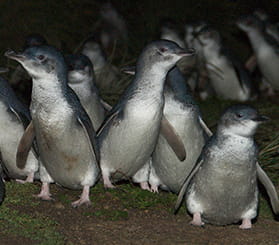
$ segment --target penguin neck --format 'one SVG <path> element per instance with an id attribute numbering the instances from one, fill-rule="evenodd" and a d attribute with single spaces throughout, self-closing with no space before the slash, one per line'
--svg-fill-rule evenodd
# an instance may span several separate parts
<path id="1" fill-rule="evenodd" d="M 209 60 L 213 57 L 215 57 L 219 55 L 221 50 L 221 44 L 216 42 L 212 43 L 212 44 L 208 46 L 203 49 L 204 50 L 203 54 L 204 53 L 205 58 Z"/>
<path id="2" fill-rule="evenodd" d="M 99 94 L 98 94 L 96 86 L 95 86 L 93 81 L 93 77 L 86 77 L 88 78 L 84 78 L 81 82 L 77 83 L 69 83 L 69 85 L 75 92 L 78 96 L 81 101 L 88 101 L 92 99 L 93 99 L 92 96 L 95 97 L 93 98 L 99 100 Z M 92 95 L 93 93 L 94 95 Z"/>
<path id="3" fill-rule="evenodd" d="M 257 52 L 262 46 L 262 45 L 266 43 L 264 36 L 264 33 L 258 30 L 255 30 L 247 32 L 247 34 L 249 38 L 253 48 L 256 52 L 257 54 Z"/>
<path id="4" fill-rule="evenodd" d="M 31 103 L 37 103 L 44 107 L 48 106 L 52 107 L 57 104 L 63 100 L 67 90 L 67 80 L 66 75 L 64 76 L 59 76 L 52 74 L 48 74 L 48 75 L 38 78 L 33 78 L 32 95 L 31 97 L 32 99 Z"/>
<path id="5" fill-rule="evenodd" d="M 174 96 L 174 98 L 184 104 L 195 104 L 193 98 L 191 94 L 190 89 L 182 74 L 176 66 L 175 67 L 171 69 L 168 73 L 166 81 L 165 90 L 170 90 L 173 92 Z"/>
<path id="6" fill-rule="evenodd" d="M 139 93 L 141 91 L 145 94 L 148 90 L 148 94 L 156 94 L 160 93 L 162 94 L 166 77 L 168 71 L 167 69 L 160 66 L 152 65 L 154 66 L 146 67 L 147 66 L 137 68 L 135 79 L 135 83 L 134 85 L 136 89 Z"/>

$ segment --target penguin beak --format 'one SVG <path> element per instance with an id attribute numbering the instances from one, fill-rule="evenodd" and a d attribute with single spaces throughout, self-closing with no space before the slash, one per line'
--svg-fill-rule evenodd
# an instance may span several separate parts
<path id="1" fill-rule="evenodd" d="M 24 61 L 26 58 L 26 56 L 22 54 L 18 53 L 14 52 L 16 51 L 11 50 L 7 50 L 4 54 L 5 56 L 9 58 L 20 62 L 20 61 Z"/>
<path id="2" fill-rule="evenodd" d="M 253 119 L 253 121 L 260 122 L 264 122 L 270 120 L 268 117 L 259 115 L 258 117 L 257 115 L 257 117 Z"/>
<path id="3" fill-rule="evenodd" d="M 176 53 L 178 56 L 184 57 L 187 56 L 191 56 L 195 55 L 195 50 L 193 49 L 183 50 L 183 49 L 179 51 Z"/>

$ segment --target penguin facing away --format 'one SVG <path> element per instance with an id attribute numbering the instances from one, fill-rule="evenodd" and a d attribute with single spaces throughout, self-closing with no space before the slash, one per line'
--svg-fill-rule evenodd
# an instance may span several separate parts
<path id="1" fill-rule="evenodd" d="M 237 23 L 236 23 L 239 28 L 246 33 L 249 39 L 256 57 L 256 61 L 261 72 L 264 78 L 274 89 L 279 90 L 279 82 L 278 78 L 279 74 L 278 63 L 279 65 L 279 55 L 278 51 L 279 45 L 277 41 L 270 35 L 265 32 L 264 28 L 264 24 L 256 17 L 252 15 L 247 15 L 249 16 L 244 16 L 238 19 Z"/>
<path id="2" fill-rule="evenodd" d="M 251 80 L 249 75 L 242 64 L 238 60 L 222 43 L 221 37 L 219 33 L 215 30 L 208 27 L 200 31 L 197 37 L 202 47 L 202 52 L 204 61 L 208 74 L 210 83 L 216 94 L 216 95 L 225 99 L 229 99 L 239 101 L 246 101 L 250 99 L 251 91 Z"/>
<path id="3" fill-rule="evenodd" d="M 192 225 L 201 226 L 205 223 L 209 223 L 217 225 L 226 225 L 242 221 L 240 229 L 248 229 L 252 227 L 251 220 L 257 216 L 258 200 L 258 195 L 257 178 L 261 181 L 268 193 L 274 213 L 279 213 L 279 202 L 277 193 L 275 187 L 260 166 L 257 160 L 258 150 L 253 138 L 257 127 L 262 122 L 267 120 L 267 118 L 258 114 L 257 110 L 250 106 L 244 105 L 236 105 L 228 108 L 223 114 L 218 124 L 217 131 L 209 140 L 204 147 L 195 167 L 185 181 L 180 191 L 175 207 L 175 211 L 177 211 L 185 195 L 188 210 L 193 216 Z"/>
<path id="4" fill-rule="evenodd" d="M 66 62 L 68 66 L 68 81 L 69 85 L 75 92 L 78 96 L 84 108 L 88 114 L 93 124 L 94 129 L 97 130 L 103 122 L 104 118 L 105 111 L 101 102 L 98 89 L 95 85 L 95 79 L 93 67 L 91 62 L 87 56 L 81 54 L 79 55 L 65 55 Z"/>
<path id="5" fill-rule="evenodd" d="M 110 114 L 97 133 L 100 145 L 101 159 L 101 167 L 104 184 L 105 187 L 110 188 L 114 187 L 110 180 L 118 180 L 133 177 L 136 173 L 149 159 L 154 149 L 159 133 L 161 122 L 164 102 L 163 93 L 163 89 L 166 75 L 169 69 L 173 67 L 178 60 L 185 56 L 193 55 L 193 50 L 185 51 L 173 42 L 165 40 L 153 41 L 145 47 L 137 61 L 135 78 L 124 93 L 117 104 L 110 112 Z M 185 159 L 185 150 L 183 145 L 179 139 L 178 148 L 182 148 L 180 152 L 181 159 Z M 175 135 L 171 129 L 167 134 L 171 131 Z"/>
<path id="6" fill-rule="evenodd" d="M 8 57 L 15 60 L 22 64 L 32 78 L 33 82 L 32 93 L 31 110 L 33 135 L 31 132 L 28 141 L 36 137 L 43 167 L 40 176 L 43 183 L 41 192 L 38 196 L 46 200 L 51 199 L 49 191 L 49 184 L 51 180 L 65 187 L 72 189 L 83 189 L 80 199 L 72 203 L 73 208 L 83 204 L 90 205 L 89 193 L 90 187 L 94 185 L 98 179 L 99 175 L 99 150 L 95 138 L 95 132 L 90 119 L 88 115 L 82 106 L 77 96 L 67 84 L 67 67 L 64 59 L 61 53 L 53 47 L 49 46 L 38 46 L 29 48 L 20 53 L 9 51 L 4 54 Z M 25 148 L 24 144 L 18 148 Z M 28 148 L 24 150 L 28 153 Z"/>

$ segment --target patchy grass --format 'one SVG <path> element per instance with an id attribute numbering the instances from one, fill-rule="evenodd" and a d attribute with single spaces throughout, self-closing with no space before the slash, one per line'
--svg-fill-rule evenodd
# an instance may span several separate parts
<path id="1" fill-rule="evenodd" d="M 64 244 L 64 237 L 59 233 L 56 230 L 58 224 L 54 220 L 43 215 L 35 211 L 32 215 L 24 213 L 23 209 L 28 205 L 30 209 L 37 207 L 41 203 L 33 199 L 32 194 L 34 190 L 34 186 L 30 184 L 22 185 L 14 182 L 6 183 L 6 194 L 7 196 L 3 204 L 0 209 L 1 232 L 5 234 L 11 234 L 16 235 L 30 239 L 41 245 L 60 245 Z"/>

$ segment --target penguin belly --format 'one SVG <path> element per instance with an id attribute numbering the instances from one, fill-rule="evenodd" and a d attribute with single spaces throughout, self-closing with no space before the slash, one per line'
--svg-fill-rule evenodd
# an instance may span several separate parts
<path id="1" fill-rule="evenodd" d="M 96 164 L 96 160 L 91 150 L 89 140 L 82 127 L 77 121 L 71 119 L 71 117 L 65 118 L 56 122 L 53 120 L 51 124 L 44 120 L 42 121 L 33 119 L 36 133 L 37 140 L 41 158 L 46 169 L 55 182 L 65 187 L 72 189 L 82 189 L 84 185 L 92 186 L 95 182 L 99 173 L 99 170 Z"/>

